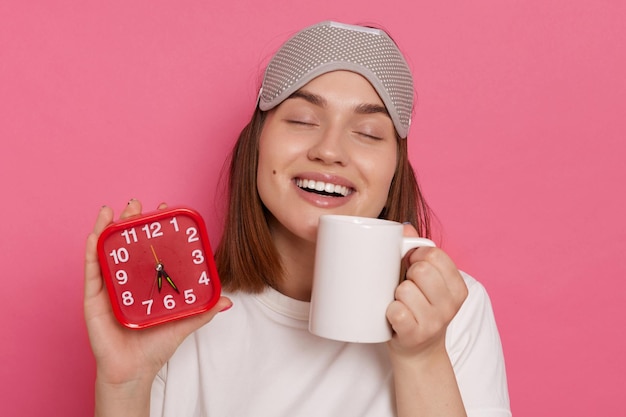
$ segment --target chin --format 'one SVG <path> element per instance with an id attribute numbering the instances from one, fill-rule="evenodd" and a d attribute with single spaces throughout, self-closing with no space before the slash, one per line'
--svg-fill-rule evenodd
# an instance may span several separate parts
<path id="1" fill-rule="evenodd" d="M 311 223 L 307 224 L 305 229 L 301 231 L 300 237 L 304 240 L 312 243 L 316 243 L 319 218 L 316 221 Z"/>

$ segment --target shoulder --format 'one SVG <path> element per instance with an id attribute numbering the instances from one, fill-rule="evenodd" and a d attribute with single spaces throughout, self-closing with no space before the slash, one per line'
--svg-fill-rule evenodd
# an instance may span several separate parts
<path id="1" fill-rule="evenodd" d="M 458 357 L 462 356 L 462 352 L 481 346 L 483 350 L 501 349 L 500 340 L 490 298 L 486 289 L 479 281 L 465 272 L 461 272 L 468 289 L 468 296 L 454 318 L 451 322 L 448 328 L 446 343 L 452 357 Z"/>
<path id="2" fill-rule="evenodd" d="M 481 312 L 484 313 L 492 310 L 490 298 L 486 289 L 483 284 L 467 273 L 461 270 L 460 272 L 468 289 L 468 295 L 457 315 L 463 317 L 463 316 L 476 314 Z"/>
<path id="3" fill-rule="evenodd" d="M 450 324 L 446 336 L 446 345 L 466 407 L 468 416 L 484 415 L 488 412 L 494 416 L 511 416 L 510 410 L 505 365 L 501 342 L 489 295 L 483 285 L 468 274 L 461 272 L 468 288 L 468 296 L 457 314 Z"/>

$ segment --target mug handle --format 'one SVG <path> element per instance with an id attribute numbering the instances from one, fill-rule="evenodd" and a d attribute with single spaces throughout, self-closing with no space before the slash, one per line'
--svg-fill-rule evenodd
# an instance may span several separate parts
<path id="1" fill-rule="evenodd" d="M 409 250 L 419 247 L 436 247 L 436 244 L 431 240 L 426 238 L 414 237 L 403 237 L 402 241 L 401 250 L 401 257 L 404 257 Z"/>

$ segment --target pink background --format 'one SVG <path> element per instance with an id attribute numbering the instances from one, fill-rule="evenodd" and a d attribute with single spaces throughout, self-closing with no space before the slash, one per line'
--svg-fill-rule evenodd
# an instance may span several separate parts
<path id="1" fill-rule="evenodd" d="M 504 343 L 513 413 L 518 416 L 622 416 L 626 349 L 626 229 L 624 214 L 626 103 L 626 3 L 620 1 L 542 0 L 514 1 L 490 0 L 436 2 L 416 0 L 374 2 L 325 0 L 309 1 L 168 1 L 164 0 L 54 1 L 2 0 L 0 4 L 0 173 L 2 196 L 0 207 L 0 370 L 0 416 L 84 416 L 92 413 L 94 368 L 82 316 L 82 269 L 84 240 L 101 205 L 107 204 L 119 211 L 131 197 L 140 199 L 151 209 L 162 201 L 195 207 L 206 217 L 213 242 L 217 242 L 221 209 L 217 181 L 225 155 L 250 114 L 263 64 L 281 41 L 293 31 L 323 19 L 378 23 L 389 29 L 407 55 L 416 77 L 419 102 L 410 139 L 411 155 L 428 198 L 439 219 L 438 240 L 462 268 L 481 280 L 490 292 Z"/>

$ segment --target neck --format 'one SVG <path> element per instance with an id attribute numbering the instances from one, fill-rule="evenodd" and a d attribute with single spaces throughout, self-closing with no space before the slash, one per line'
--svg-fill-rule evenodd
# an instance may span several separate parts
<path id="1" fill-rule="evenodd" d="M 285 274 L 278 287 L 277 290 L 288 297 L 303 301 L 310 301 L 311 295 L 313 276 L 315 253 L 315 242 L 305 240 L 290 233 L 283 228 L 279 227 L 278 230 L 274 229 L 272 234 L 275 246 L 280 254 Z"/>

